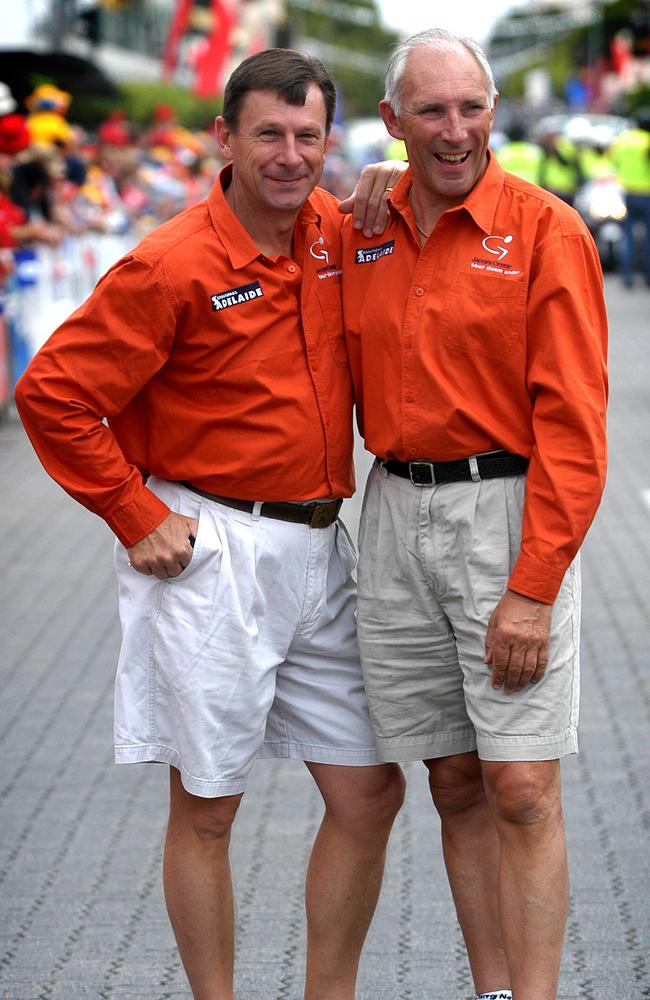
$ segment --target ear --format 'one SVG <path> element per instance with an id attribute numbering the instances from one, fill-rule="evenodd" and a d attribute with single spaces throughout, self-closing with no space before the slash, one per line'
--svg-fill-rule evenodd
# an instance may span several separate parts
<path id="1" fill-rule="evenodd" d="M 231 147 L 231 142 L 232 132 L 226 123 L 222 115 L 215 118 L 215 132 L 218 144 L 223 155 L 226 160 L 233 160 L 233 153 Z"/>
<path id="2" fill-rule="evenodd" d="M 391 104 L 385 100 L 379 101 L 379 112 L 390 135 L 398 139 L 404 139 L 405 135 L 404 131 L 401 127 L 399 118 L 395 113 Z"/>

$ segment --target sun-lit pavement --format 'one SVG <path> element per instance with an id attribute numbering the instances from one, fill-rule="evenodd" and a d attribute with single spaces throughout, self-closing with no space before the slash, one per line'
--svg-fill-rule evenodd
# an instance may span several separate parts
<path id="1" fill-rule="evenodd" d="M 167 923 L 160 882 L 161 850 L 166 810 L 166 769 L 161 766 L 116 767 L 112 763 L 112 683 L 119 636 L 112 571 L 112 540 L 104 525 L 65 496 L 42 472 L 15 417 L 0 426 L 0 533 L 3 554 L 0 605 L 0 1000 L 81 1000 L 190 998 Z M 626 294 L 612 277 L 607 286 L 611 328 L 611 466 L 606 496 L 583 552 L 584 598 L 581 754 L 563 765 L 572 875 L 572 898 L 560 993 L 561 1000 L 642 1000 L 650 997 L 650 669 L 650 292 L 642 288 Z M 310 844 L 319 821 L 320 802 L 306 771 L 300 764 L 259 762 L 236 824 L 234 859 L 238 906 L 237 1000 L 300 1000 L 305 938 L 302 884 Z M 466 1000 L 474 994 L 441 862 L 437 822 L 427 800 L 423 767 L 408 766 L 409 796 L 392 838 L 383 893 L 362 961 L 358 1000 Z M 346 518 L 355 527 L 359 502 L 346 503 Z"/>

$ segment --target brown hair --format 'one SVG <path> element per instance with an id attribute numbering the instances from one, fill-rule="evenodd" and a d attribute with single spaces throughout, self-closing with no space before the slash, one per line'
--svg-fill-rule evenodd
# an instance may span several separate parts
<path id="1" fill-rule="evenodd" d="M 270 91 L 281 97 L 288 103 L 302 106 L 305 102 L 309 85 L 315 82 L 323 95 L 326 112 L 326 133 L 330 132 L 336 105 L 336 92 L 334 84 L 322 63 L 317 59 L 295 50 L 276 48 L 257 53 L 245 59 L 232 73 L 225 88 L 222 115 L 229 128 L 236 133 L 243 101 L 250 91 Z"/>

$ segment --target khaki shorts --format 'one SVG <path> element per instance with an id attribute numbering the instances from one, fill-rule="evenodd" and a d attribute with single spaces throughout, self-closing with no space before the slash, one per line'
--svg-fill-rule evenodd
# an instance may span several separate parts
<path id="1" fill-rule="evenodd" d="M 212 797 L 241 793 L 255 757 L 287 757 L 319 763 L 365 766 L 378 763 L 361 674 L 355 626 L 356 591 L 352 575 L 357 555 L 341 521 L 323 529 L 250 515 L 198 496 L 178 484 L 151 479 L 147 485 L 175 511 L 199 519 L 192 559 L 180 576 L 163 581 L 131 569 L 125 549 L 117 543 L 115 554 L 123 637 L 115 691 L 115 754 L 117 763 L 161 761 L 178 767 L 184 787 L 193 795 Z"/>
<path id="2" fill-rule="evenodd" d="M 552 611 L 549 665 L 542 681 L 509 695 L 491 688 L 491 668 L 483 662 L 487 622 L 503 592 L 519 551 L 526 476 L 420 487 L 388 473 L 376 462 L 369 475 L 361 520 L 358 580 L 358 634 L 364 677 L 380 758 L 386 761 L 421 760 L 476 750 L 484 760 L 547 760 L 576 752 L 579 690 L 580 573 L 577 559 L 568 570 Z"/>

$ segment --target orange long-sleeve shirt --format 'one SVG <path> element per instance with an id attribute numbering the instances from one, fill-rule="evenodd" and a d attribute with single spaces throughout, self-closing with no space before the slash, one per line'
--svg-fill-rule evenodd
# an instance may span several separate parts
<path id="1" fill-rule="evenodd" d="M 607 390 L 606 357 L 607 326 L 600 267 L 593 241 L 576 212 L 548 193 L 507 173 L 491 158 L 485 174 L 462 205 L 445 212 L 421 250 L 408 197 L 412 179 L 408 170 L 391 195 L 391 220 L 382 237 L 368 241 L 346 221 L 343 228 L 344 312 L 360 425 L 368 450 L 383 458 L 449 460 L 502 448 L 530 458 L 521 551 L 509 581 L 509 588 L 549 604 L 554 600 L 565 571 L 578 550 L 600 502 L 606 469 L 605 417 Z"/>
<path id="2" fill-rule="evenodd" d="M 91 296 L 47 341 L 16 386 L 16 404 L 34 446 L 48 472 L 77 500 L 103 517 L 125 546 L 134 545 L 162 521 L 169 511 L 143 483 L 143 474 L 190 482 L 213 493 L 249 500 L 297 500 L 349 496 L 354 488 L 352 460 L 352 390 L 341 317 L 340 217 L 335 198 L 317 188 L 301 211 L 295 229 L 293 257 L 265 258 L 226 203 L 221 182 L 231 168 L 224 168 L 206 200 L 153 231 L 104 276 Z"/>

